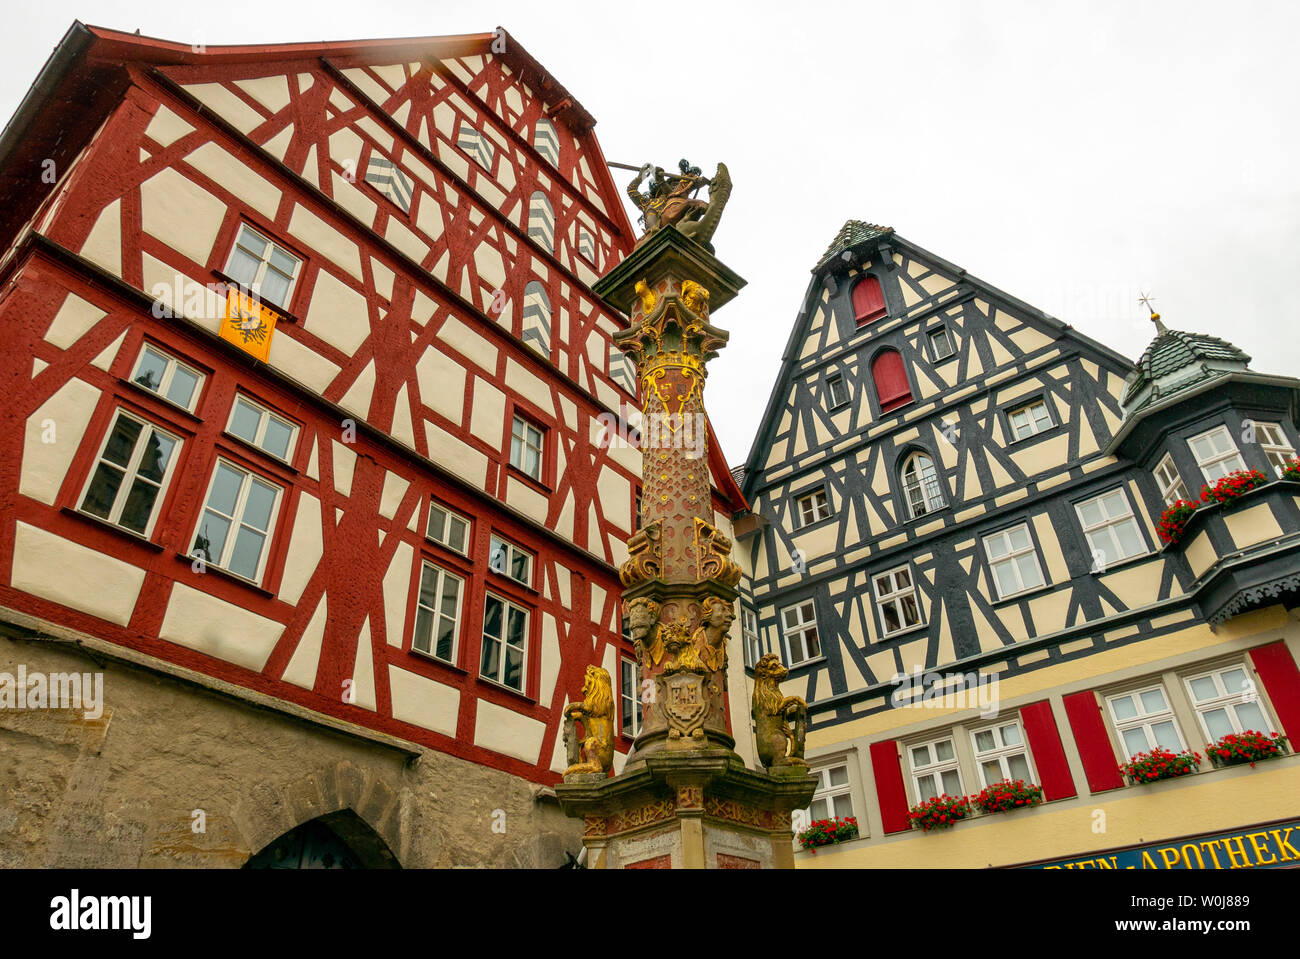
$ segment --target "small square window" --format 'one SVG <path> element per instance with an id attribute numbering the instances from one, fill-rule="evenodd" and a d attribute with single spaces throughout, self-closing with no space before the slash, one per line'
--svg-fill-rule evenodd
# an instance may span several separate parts
<path id="1" fill-rule="evenodd" d="M 1244 663 L 1238 662 L 1231 665 L 1188 677 L 1186 683 L 1192 701 L 1209 742 L 1217 742 L 1225 736 L 1251 731 L 1268 735 L 1277 730 L 1265 711 L 1259 698 L 1255 682 L 1251 679 Z"/>
<path id="2" fill-rule="evenodd" d="M 924 620 L 921 609 L 919 594 L 909 566 L 905 565 L 873 577 L 873 584 L 880 613 L 883 632 L 885 636 L 923 624 Z"/>
<path id="3" fill-rule="evenodd" d="M 828 498 L 825 489 L 817 489 L 799 498 L 797 502 L 799 526 L 801 528 L 828 518 L 831 514 Z"/>
<path id="4" fill-rule="evenodd" d="M 844 761 L 809 771 L 817 777 L 817 786 L 809 806 L 802 810 L 794 811 L 798 821 L 793 830 L 796 834 L 813 822 L 833 818 L 845 819 L 855 818 L 851 781 L 848 763 Z"/>
<path id="5" fill-rule="evenodd" d="M 1123 745 L 1122 750 L 1127 758 L 1149 751 L 1158 746 L 1175 753 L 1182 752 L 1185 747 L 1163 687 L 1155 685 L 1107 697 L 1107 702 L 1113 725 Z"/>
<path id="6" fill-rule="evenodd" d="M 533 558 L 531 554 L 494 534 L 490 539 L 490 551 L 489 566 L 493 571 L 507 576 L 525 586 L 531 587 L 532 583 L 531 575 Z"/>
<path id="7" fill-rule="evenodd" d="M 923 802 L 944 795 L 955 798 L 964 795 L 957 754 L 951 737 L 909 746 L 908 751 L 913 783 L 918 799 Z"/>
<path id="8" fill-rule="evenodd" d="M 259 582 L 265 568 L 270 533 L 278 506 L 281 488 L 244 469 L 224 460 L 218 460 L 209 488 L 190 554 L 214 566 L 254 582 Z"/>
<path id="9" fill-rule="evenodd" d="M 932 331 L 928 334 L 931 347 L 931 354 L 934 362 L 940 362 L 955 355 L 955 349 L 950 331 L 945 327 Z"/>
<path id="10" fill-rule="evenodd" d="M 1127 498 L 1122 490 L 1116 489 L 1075 505 L 1076 510 L 1093 558 L 1093 569 L 1104 571 L 1106 566 L 1149 552 L 1137 521 Z"/>
<path id="11" fill-rule="evenodd" d="M 1270 423 L 1258 422 L 1254 424 L 1257 441 L 1277 476 L 1281 476 L 1284 469 L 1295 455 L 1295 451 L 1288 441 L 1280 423 Z"/>
<path id="12" fill-rule="evenodd" d="M 242 224 L 225 268 L 226 274 L 264 303 L 287 310 L 300 271 L 301 260 L 246 224 Z"/>
<path id="13" fill-rule="evenodd" d="M 131 378 L 132 382 L 189 412 L 193 412 L 197 404 L 203 377 L 198 371 L 182 363 L 175 357 L 150 344 L 146 344 L 142 350 Z"/>
<path id="14" fill-rule="evenodd" d="M 796 606 L 785 609 L 782 614 L 789 653 L 789 665 L 794 666 L 820 657 L 821 653 L 813 601 L 809 600 Z"/>
<path id="15" fill-rule="evenodd" d="M 513 420 L 510 456 L 510 464 L 536 480 L 541 481 L 543 458 L 543 431 L 522 417 L 516 415 Z"/>
<path id="16" fill-rule="evenodd" d="M 829 406 L 833 409 L 849 402 L 849 394 L 842 375 L 837 374 L 828 378 L 827 383 Z"/>
<path id="17" fill-rule="evenodd" d="M 468 520 L 435 502 L 431 502 L 427 530 L 428 538 L 462 555 L 466 554 L 468 550 L 469 531 L 470 525 Z"/>
<path id="18" fill-rule="evenodd" d="M 1220 426 L 1189 439 L 1188 444 L 1207 482 L 1213 483 L 1235 471 L 1246 469 L 1245 464 L 1236 447 L 1226 426 Z"/>
<path id="19" fill-rule="evenodd" d="M 1007 414 L 1014 440 L 1020 440 L 1052 428 L 1053 424 L 1045 402 L 1041 400 L 1036 401 L 1020 407 Z"/>
<path id="20" fill-rule="evenodd" d="M 984 545 L 999 600 L 1045 585 L 1035 548 L 1026 523 L 986 537 Z"/>
<path id="21" fill-rule="evenodd" d="M 226 430 L 233 435 L 281 460 L 287 461 L 291 458 L 297 430 L 295 425 L 245 396 L 237 393 Z"/>
<path id="22" fill-rule="evenodd" d="M 141 536 L 150 536 L 171 477 L 181 443 L 180 439 L 148 422 L 118 410 L 82 496 L 80 510 Z"/>
<path id="23" fill-rule="evenodd" d="M 1025 739 L 1018 720 L 1000 722 L 972 732 L 972 743 L 983 786 L 987 787 L 1004 780 L 1022 780 L 1030 783 L 1033 778 Z"/>

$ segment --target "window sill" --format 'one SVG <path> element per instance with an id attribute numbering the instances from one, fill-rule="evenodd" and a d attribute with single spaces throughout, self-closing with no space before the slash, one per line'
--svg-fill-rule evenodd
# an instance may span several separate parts
<path id="1" fill-rule="evenodd" d="M 169 412 L 181 417 L 188 421 L 194 426 L 201 425 L 203 421 L 195 412 L 191 411 L 160 394 L 136 382 L 125 377 L 119 377 L 118 382 L 129 387 L 133 390 L 145 395 L 164 404 Z M 197 389 L 202 390 L 202 382 Z"/>
<path id="2" fill-rule="evenodd" d="M 526 594 L 533 598 L 534 602 L 541 597 L 540 591 L 531 585 L 523 583 L 508 574 L 489 567 L 489 572 L 497 578 L 496 583 L 506 589 L 513 589 Z"/>
<path id="3" fill-rule="evenodd" d="M 886 642 L 927 629 L 929 624 L 924 622 L 913 626 L 900 629 L 890 633 L 881 635 L 880 639 L 874 641 L 868 645 L 880 645 Z"/>
<path id="4" fill-rule="evenodd" d="M 796 664 L 789 665 L 787 668 L 792 673 L 797 670 L 802 669 L 806 667 L 813 666 L 826 662 L 826 658 L 824 654 L 811 659 L 804 660 Z"/>
<path id="5" fill-rule="evenodd" d="M 301 321 L 299 317 L 282 307 L 257 299 L 258 303 L 276 316 L 278 322 L 284 322 L 292 324 L 301 325 Z M 211 270 L 213 276 L 226 285 L 236 287 L 247 295 L 252 296 L 241 283 L 220 270 Z M 300 265 L 299 279 L 301 277 L 301 268 L 306 265 L 304 260 Z M 295 281 L 293 293 L 297 292 L 297 281 Z"/>
<path id="6" fill-rule="evenodd" d="M 264 449 L 233 433 L 228 430 L 222 430 L 221 436 L 238 444 L 241 450 L 251 451 L 268 464 L 284 473 L 292 474 L 290 478 L 300 476 L 301 472 L 288 461 L 268 452 Z"/>
<path id="7" fill-rule="evenodd" d="M 1010 439 L 1004 444 L 1004 448 L 1008 448 L 1018 446 L 1031 444 L 1036 441 L 1052 437 L 1064 433 L 1064 427 L 1060 424 L 1056 424 L 1051 427 L 1018 439 Z"/>
<path id="8" fill-rule="evenodd" d="M 275 594 L 255 582 L 235 573 L 205 561 L 205 571 L 195 575 L 204 575 L 215 574 L 220 578 L 236 584 L 253 591 L 264 598 L 275 599 Z M 194 562 L 196 562 L 196 557 L 178 551 L 175 555 L 176 560 L 192 568 Z"/>
<path id="9" fill-rule="evenodd" d="M 543 494 L 549 498 L 553 494 L 554 490 L 538 479 L 531 476 L 519 468 L 510 463 L 506 463 L 505 467 L 509 475 L 519 480 L 536 491 Z"/>
<path id="10" fill-rule="evenodd" d="M 1111 564 L 1107 564 L 1104 568 L 1099 571 L 1090 569 L 1088 575 L 1096 577 L 1107 575 L 1114 571 L 1140 562 L 1158 556 L 1156 552 L 1149 551 L 1119 560 Z"/>
<path id="11" fill-rule="evenodd" d="M 476 682 L 480 684 L 505 693 L 531 706 L 537 706 L 537 701 L 525 693 L 484 676 L 481 673 L 476 676 Z"/>
<path id="12" fill-rule="evenodd" d="M 1056 588 L 1054 583 L 1049 582 L 1041 586 L 1032 588 L 993 600 L 991 604 L 994 608 L 1003 605 L 1018 602 L 1026 598 L 1050 591 Z"/>
<path id="13" fill-rule="evenodd" d="M 468 671 L 462 668 L 455 663 L 441 658 L 430 652 L 423 651 L 412 646 L 407 651 L 409 654 L 465 676 L 468 676 Z"/>
<path id="14" fill-rule="evenodd" d="M 61 513 L 99 529 L 106 530 L 122 537 L 128 541 L 158 553 L 165 553 L 165 547 L 141 535 L 101 518 L 69 506 L 65 506 L 60 509 Z"/>
<path id="15" fill-rule="evenodd" d="M 916 516 L 910 516 L 899 525 L 905 527 L 931 520 L 938 515 L 946 512 L 951 514 L 951 506 L 947 504 L 943 506 Z"/>

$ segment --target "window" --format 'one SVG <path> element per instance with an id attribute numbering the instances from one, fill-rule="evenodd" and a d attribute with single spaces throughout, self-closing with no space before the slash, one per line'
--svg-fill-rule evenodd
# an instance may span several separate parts
<path id="1" fill-rule="evenodd" d="M 458 553 L 466 554 L 468 545 L 469 521 L 457 514 L 431 501 L 427 530 L 428 538 Z"/>
<path id="2" fill-rule="evenodd" d="M 955 349 L 950 332 L 945 326 L 928 333 L 931 347 L 931 355 L 935 363 L 942 361 L 955 355 Z"/>
<path id="3" fill-rule="evenodd" d="M 148 422 L 118 410 L 112 426 L 98 455 L 95 466 L 82 498 L 80 510 L 142 536 L 150 535 L 163 494 L 168 484 L 181 440 Z"/>
<path id="4" fill-rule="evenodd" d="M 882 288 L 878 278 L 870 274 L 861 278 L 854 286 L 852 292 L 852 304 L 857 325 L 861 326 L 885 316 L 887 312 Z"/>
<path id="5" fill-rule="evenodd" d="M 297 427 L 285 419 L 271 412 L 266 408 L 242 395 L 237 395 L 233 405 L 227 431 L 233 435 L 281 460 L 288 461 L 291 456 Z"/>
<path id="6" fill-rule="evenodd" d="M 935 798 L 942 794 L 954 797 L 963 796 L 963 788 L 952 738 L 947 738 L 909 747 L 908 752 L 914 785 L 919 799 L 923 801 Z"/>
<path id="7" fill-rule="evenodd" d="M 848 392 L 842 375 L 835 375 L 828 378 L 827 383 L 829 406 L 833 408 L 846 404 L 849 400 Z"/>
<path id="8" fill-rule="evenodd" d="M 537 152 L 553 166 L 558 166 L 559 160 L 559 139 L 553 123 L 548 118 L 539 118 L 534 131 L 533 144 Z"/>
<path id="9" fill-rule="evenodd" d="M 1283 469 L 1295 455 L 1295 450 L 1288 442 L 1280 424 L 1256 422 L 1254 426 L 1259 444 L 1277 475 L 1281 476 Z"/>
<path id="10" fill-rule="evenodd" d="M 643 506 L 642 487 L 638 484 L 635 489 L 634 495 L 633 530 L 639 530 L 642 526 L 642 518 Z"/>
<path id="11" fill-rule="evenodd" d="M 551 353 L 551 307 L 545 287 L 541 282 L 534 280 L 525 287 L 522 315 L 522 340 L 543 356 L 549 358 Z"/>
<path id="12" fill-rule="evenodd" d="M 945 504 L 941 486 L 933 460 L 926 454 L 917 452 L 908 457 L 904 464 L 902 475 L 903 486 L 909 512 L 913 519 L 944 508 Z"/>
<path id="13" fill-rule="evenodd" d="M 196 406 L 203 375 L 182 363 L 174 357 L 147 343 L 141 353 L 131 377 L 132 382 L 154 393 L 189 412 L 193 412 Z"/>
<path id="14" fill-rule="evenodd" d="M 817 778 L 818 784 L 807 812 L 807 821 L 811 822 L 836 817 L 843 819 L 855 816 L 852 799 L 850 777 L 847 763 L 840 763 L 818 769 L 810 770 Z"/>
<path id="15" fill-rule="evenodd" d="M 621 724 L 622 734 L 630 738 L 637 736 L 641 732 L 642 714 L 640 668 L 634 661 L 620 658 Z"/>
<path id="16" fill-rule="evenodd" d="M 247 289 L 262 302 L 276 307 L 287 308 L 301 265 L 300 259 L 274 243 L 246 224 L 242 224 L 225 269 L 226 275 Z"/>
<path id="17" fill-rule="evenodd" d="M 1022 731 L 1018 721 L 1012 720 L 974 731 L 971 738 L 982 782 L 985 787 L 1004 780 L 1023 780 L 1030 783 L 1033 778 Z"/>
<path id="18" fill-rule="evenodd" d="M 1109 697 L 1107 703 L 1116 731 L 1121 739 L 1126 756 L 1130 758 L 1140 752 L 1148 752 L 1158 745 L 1175 753 L 1184 750 L 1183 741 L 1177 729 L 1172 710 L 1161 685 L 1150 687 Z"/>
<path id="19" fill-rule="evenodd" d="M 1171 455 L 1166 453 L 1157 465 L 1154 471 L 1154 475 L 1164 503 L 1169 506 L 1179 500 L 1186 500 L 1190 499 L 1187 489 L 1174 465 Z"/>
<path id="20" fill-rule="evenodd" d="M 756 613 L 752 610 L 742 607 L 742 637 L 745 665 L 753 667 L 761 657 L 761 644 L 757 621 Z"/>
<path id="21" fill-rule="evenodd" d="M 913 399 L 901 356 L 896 350 L 888 349 L 880 352 L 872 362 L 872 376 L 882 414 L 912 403 Z"/>
<path id="22" fill-rule="evenodd" d="M 490 539 L 490 550 L 489 567 L 495 572 L 508 576 L 525 586 L 531 587 L 532 554 L 493 534 Z"/>
<path id="23" fill-rule="evenodd" d="M 1094 560 L 1094 569 L 1149 552 L 1127 498 L 1122 490 L 1117 489 L 1076 505 L 1076 510 Z"/>
<path id="24" fill-rule="evenodd" d="M 1027 524 L 1023 524 L 984 538 L 984 546 L 1000 600 L 1045 584 Z"/>
<path id="25" fill-rule="evenodd" d="M 260 581 L 268 551 L 266 546 L 279 497 L 280 488 L 224 460 L 218 460 L 190 553 L 212 565 L 254 582 Z"/>
<path id="26" fill-rule="evenodd" d="M 1020 440 L 1052 428 L 1053 424 L 1045 402 L 1040 399 L 1020 407 L 1007 414 L 1014 440 Z"/>
<path id="27" fill-rule="evenodd" d="M 538 191 L 532 194 L 529 205 L 528 236 L 549 253 L 554 253 L 554 238 L 555 226 L 554 217 L 551 205 L 547 197 L 542 192 Z"/>
<path id="28" fill-rule="evenodd" d="M 457 140 L 457 146 L 477 162 L 481 167 L 490 172 L 492 167 L 494 153 L 492 143 L 479 131 L 470 126 L 466 121 L 462 120 L 458 129 Z"/>
<path id="29" fill-rule="evenodd" d="M 1188 440 L 1189 446 L 1206 480 L 1212 483 L 1234 471 L 1245 469 L 1245 465 L 1225 425 L 1219 427 L 1194 437 Z"/>
<path id="30" fill-rule="evenodd" d="M 382 193 L 405 213 L 410 213 L 413 191 L 413 182 L 405 172 L 388 158 L 372 153 L 368 162 L 365 180 Z"/>
<path id="31" fill-rule="evenodd" d="M 435 565 L 425 562 L 422 568 L 412 645 L 413 649 L 449 663 L 455 663 L 459 630 L 463 584 L 462 579 Z"/>
<path id="32" fill-rule="evenodd" d="M 880 610 L 883 632 L 887 635 L 923 624 L 918 595 L 909 566 L 903 566 L 873 577 L 873 581 L 878 606 Z"/>
<path id="33" fill-rule="evenodd" d="M 596 262 L 596 248 L 595 239 L 592 233 L 580 225 L 577 229 L 578 241 L 578 251 L 581 256 L 594 265 Z"/>
<path id="34" fill-rule="evenodd" d="M 821 520 L 828 518 L 831 514 L 827 495 L 825 489 L 817 489 L 799 498 L 797 502 L 798 508 L 799 528 L 805 527 Z"/>
<path id="35" fill-rule="evenodd" d="M 789 656 L 789 665 L 794 666 L 818 658 L 821 654 L 816 624 L 814 602 L 810 600 L 782 611 Z"/>
<path id="36" fill-rule="evenodd" d="M 1227 735 L 1252 731 L 1268 734 L 1276 729 L 1266 715 L 1259 700 L 1254 682 L 1250 679 L 1244 665 L 1238 663 L 1187 678 L 1186 683 L 1203 729 L 1212 743 Z"/>
<path id="37" fill-rule="evenodd" d="M 524 671 L 528 625 L 528 611 L 490 593 L 485 598 L 481 675 L 504 686 L 524 692 Z"/>
<path id="38" fill-rule="evenodd" d="M 520 416 L 515 416 L 513 420 L 510 459 L 511 465 L 539 482 L 542 474 L 543 435 L 541 430 Z"/>

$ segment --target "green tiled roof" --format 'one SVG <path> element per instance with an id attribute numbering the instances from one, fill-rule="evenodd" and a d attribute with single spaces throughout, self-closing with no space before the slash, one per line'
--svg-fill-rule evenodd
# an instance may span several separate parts
<path id="1" fill-rule="evenodd" d="M 894 232 L 893 228 L 850 219 L 843 226 L 825 253 L 814 268 L 813 272 L 819 270 L 833 259 L 848 250 L 860 244 L 876 238 L 889 235 Z"/>
<path id="2" fill-rule="evenodd" d="M 1162 330 L 1151 343 L 1136 364 L 1134 377 L 1126 390 L 1123 402 L 1126 407 L 1136 395 L 1155 382 L 1181 370 L 1197 367 L 1198 371 L 1163 388 L 1156 388 L 1148 402 L 1179 392 L 1206 380 L 1223 375 L 1222 364 L 1249 364 L 1251 357 L 1232 344 L 1213 336 L 1176 330 Z"/>

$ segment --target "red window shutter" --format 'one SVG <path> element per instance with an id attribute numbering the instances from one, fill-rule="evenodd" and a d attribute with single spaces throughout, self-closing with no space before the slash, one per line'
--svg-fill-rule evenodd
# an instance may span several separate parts
<path id="1" fill-rule="evenodd" d="M 890 740 L 871 744 L 870 751 L 874 780 L 885 833 L 890 833 L 908 830 L 910 826 L 907 816 L 909 810 L 898 753 L 898 741 Z"/>
<path id="2" fill-rule="evenodd" d="M 1020 715 L 1031 752 L 1040 780 L 1045 799 L 1050 800 L 1073 797 L 1077 794 L 1051 706 L 1048 701 L 1040 701 L 1020 708 Z"/>
<path id="3" fill-rule="evenodd" d="M 869 275 L 864 277 L 855 284 L 852 291 L 852 301 L 857 324 L 860 326 L 887 315 L 882 287 L 878 278 Z"/>
<path id="4" fill-rule="evenodd" d="M 872 361 L 872 375 L 882 412 L 887 412 L 912 402 L 912 397 L 901 355 L 893 349 L 883 351 Z"/>
<path id="5" fill-rule="evenodd" d="M 1123 780 L 1118 768 L 1113 747 L 1094 691 L 1088 690 L 1064 697 L 1064 705 L 1075 742 L 1078 748 L 1090 790 L 1095 793 L 1123 787 Z"/>
<path id="6" fill-rule="evenodd" d="M 1282 728 L 1278 731 L 1289 737 L 1291 749 L 1300 748 L 1300 669 L 1284 641 L 1274 643 L 1250 650 L 1250 657 L 1256 671 L 1267 693 L 1277 719 Z M 1275 730 L 1262 730 L 1267 733 Z"/>

